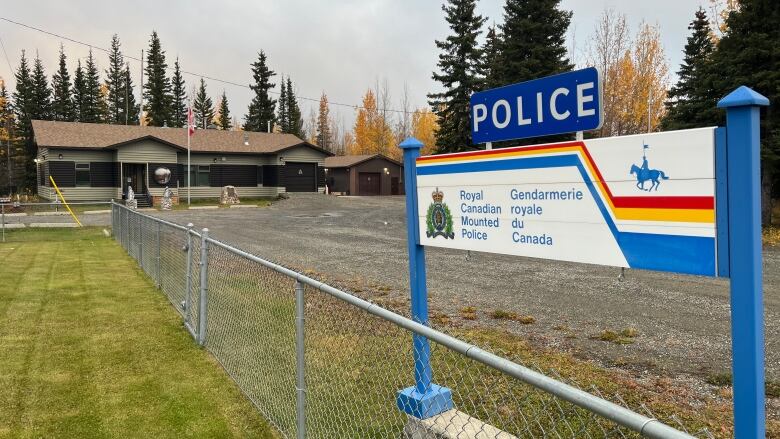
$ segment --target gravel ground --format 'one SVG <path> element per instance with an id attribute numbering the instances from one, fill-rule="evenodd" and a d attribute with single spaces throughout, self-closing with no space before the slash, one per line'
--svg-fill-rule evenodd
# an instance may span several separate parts
<path id="1" fill-rule="evenodd" d="M 619 279 L 620 269 L 478 253 L 429 248 L 426 253 L 432 314 L 444 313 L 457 324 L 495 326 L 522 335 L 538 345 L 564 350 L 579 357 L 624 368 L 676 376 L 693 375 L 702 377 L 730 371 L 729 293 L 726 280 L 633 270 L 626 270 L 624 279 Z M 360 294 L 403 303 L 408 297 L 408 277 L 404 201 L 402 197 L 330 197 L 308 194 L 295 196 L 266 208 L 160 212 L 155 214 L 182 224 L 193 222 L 198 228 L 208 227 L 212 236 L 263 257 L 297 269 L 321 273 L 326 280 L 359 289 L 361 284 L 368 287 Z M 780 249 L 775 248 L 764 251 L 764 262 L 767 377 L 774 380 L 780 379 L 779 325 L 780 299 Z M 604 330 L 620 331 L 626 328 L 636 328 L 639 334 L 629 345 L 593 339 Z M 524 325 L 513 321 L 494 319 L 488 314 L 496 310 L 534 316 L 536 323 Z M 476 308 L 476 320 L 463 320 L 459 311 L 467 306 Z"/>

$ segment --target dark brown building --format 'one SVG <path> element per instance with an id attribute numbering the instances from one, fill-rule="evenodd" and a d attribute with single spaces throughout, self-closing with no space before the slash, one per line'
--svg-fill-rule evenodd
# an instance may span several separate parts
<path id="1" fill-rule="evenodd" d="M 346 195 L 404 195 L 403 178 L 403 167 L 401 163 L 380 154 L 372 155 L 354 155 L 327 157 L 323 163 L 326 175 L 326 182 L 331 193 Z"/>

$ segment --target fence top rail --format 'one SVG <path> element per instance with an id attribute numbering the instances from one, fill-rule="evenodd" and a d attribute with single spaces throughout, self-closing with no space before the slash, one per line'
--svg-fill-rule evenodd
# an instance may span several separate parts
<path id="1" fill-rule="evenodd" d="M 121 204 L 111 200 L 110 204 L 118 208 L 123 209 L 136 215 L 144 217 L 151 220 L 182 231 L 188 231 L 198 237 L 200 237 L 200 233 L 199 233 L 193 229 L 168 221 L 131 209 Z"/>
<path id="2" fill-rule="evenodd" d="M 553 395 L 598 414 L 618 424 L 640 433 L 646 437 L 659 438 L 691 439 L 694 437 L 653 419 L 549 377 L 543 374 L 481 349 L 473 345 L 388 310 L 382 307 L 275 263 L 266 260 L 209 237 L 205 240 L 210 244 L 262 265 L 345 302 L 417 334 L 425 337 L 449 349 L 464 355 L 476 361 Z"/>
<path id="3" fill-rule="evenodd" d="M 37 203 L 25 202 L 0 202 L 0 206 L 7 207 L 29 207 L 42 206 L 61 207 L 65 207 L 64 203 L 58 202 L 41 202 Z M 68 202 L 68 205 L 74 206 L 77 205 L 110 205 L 113 203 L 110 201 L 83 201 L 79 202 Z"/>

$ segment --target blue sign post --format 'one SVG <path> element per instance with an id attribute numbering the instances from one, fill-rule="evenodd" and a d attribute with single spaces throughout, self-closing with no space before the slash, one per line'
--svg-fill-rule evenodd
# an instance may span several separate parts
<path id="1" fill-rule="evenodd" d="M 592 67 L 583 69 L 475 93 L 470 97 L 472 137 L 474 144 L 591 130 L 600 128 L 603 118 L 600 77 L 597 69 Z"/>
<path id="2" fill-rule="evenodd" d="M 427 284 L 424 247 L 419 243 L 419 235 L 416 160 L 423 144 L 415 138 L 408 138 L 399 145 L 403 150 L 407 221 L 407 242 L 408 246 L 412 320 L 428 326 Z M 419 419 L 426 419 L 453 408 L 451 390 L 432 383 L 432 371 L 430 363 L 430 347 L 428 339 L 418 334 L 413 334 L 413 345 L 415 386 L 399 390 L 396 403 L 400 410 Z"/>
<path id="3" fill-rule="evenodd" d="M 756 439 L 765 437 L 764 350 L 763 320 L 760 197 L 760 148 L 759 107 L 769 105 L 768 99 L 747 87 L 741 86 L 718 102 L 718 107 L 726 109 L 727 113 L 727 165 L 728 179 L 729 267 L 731 294 L 732 366 L 735 434 L 736 439 Z"/>

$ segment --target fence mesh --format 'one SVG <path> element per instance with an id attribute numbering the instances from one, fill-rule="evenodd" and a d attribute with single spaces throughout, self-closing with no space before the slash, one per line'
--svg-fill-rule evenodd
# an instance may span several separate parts
<path id="1" fill-rule="evenodd" d="M 415 385 L 412 332 L 319 289 L 307 286 L 304 291 L 304 311 L 305 425 L 307 437 L 354 438 L 418 437 L 422 422 L 407 415 L 396 406 L 397 391 Z M 296 279 L 228 247 L 208 241 L 204 345 L 260 411 L 284 437 L 297 437 L 296 374 Z M 425 429 L 439 432 L 443 437 L 474 438 L 546 437 L 556 438 L 639 437 L 637 433 L 434 342 L 430 342 L 433 382 L 450 390 L 454 409 L 425 420 Z M 139 264 L 178 311 L 196 339 L 199 332 L 201 297 L 200 287 L 202 238 L 194 231 L 114 205 L 112 223 L 115 238 Z M 554 370 L 530 365 L 531 369 L 581 389 L 580 384 L 562 377 Z M 601 395 L 597 388 L 588 391 L 623 406 L 628 406 L 618 395 Z M 673 417 L 664 421 L 677 428 L 685 430 Z M 708 430 L 693 432 L 700 437 L 714 437 Z M 644 416 L 655 417 L 646 407 L 639 407 Z"/>

